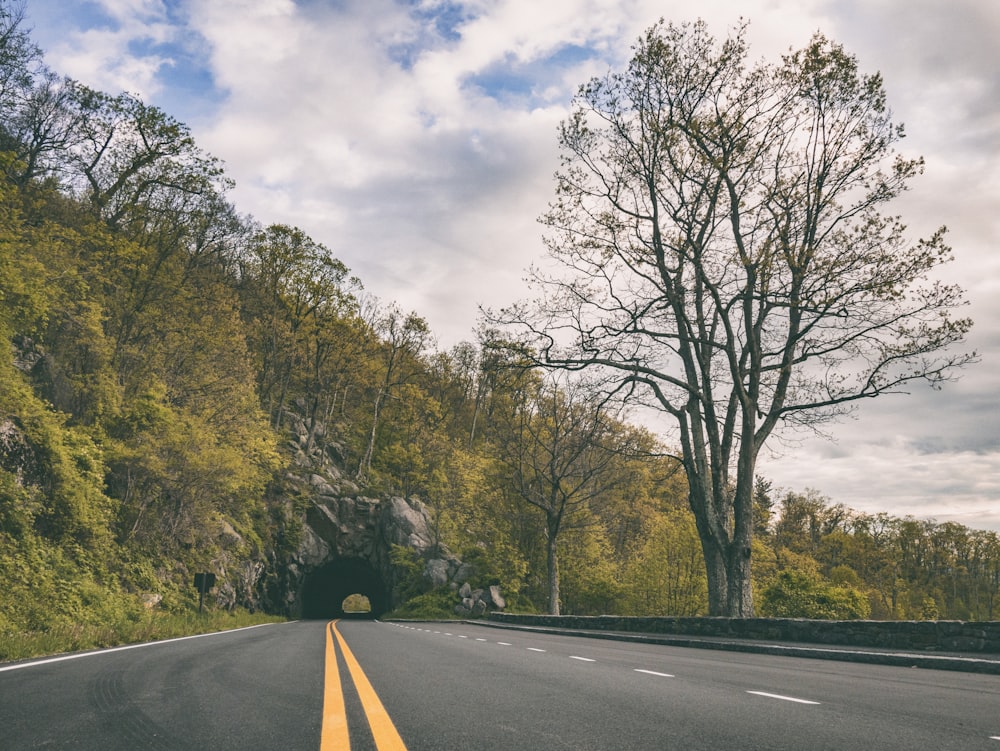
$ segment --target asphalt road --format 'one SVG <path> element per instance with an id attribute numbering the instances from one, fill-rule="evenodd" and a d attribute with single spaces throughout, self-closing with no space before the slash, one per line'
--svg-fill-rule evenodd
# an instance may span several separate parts
<path id="1" fill-rule="evenodd" d="M 465 625 L 340 621 L 333 629 L 321 620 L 274 625 L 56 660 L 0 666 L 0 749 L 63 748 L 90 749 L 304 749 L 446 751 L 480 748 L 526 751 L 655 749 L 665 751 L 800 750 L 1000 749 L 1000 677 L 995 676 L 636 644 Z"/>

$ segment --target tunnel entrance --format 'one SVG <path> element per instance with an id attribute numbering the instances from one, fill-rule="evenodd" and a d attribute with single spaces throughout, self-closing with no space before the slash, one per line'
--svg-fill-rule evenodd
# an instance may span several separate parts
<path id="1" fill-rule="evenodd" d="M 390 608 L 387 589 L 377 572 L 363 559 L 340 559 L 330 562 L 306 575 L 301 592 L 301 614 L 304 619 L 327 619 L 348 617 L 359 618 L 377 618 Z M 344 603 L 352 595 L 366 597 L 371 609 L 367 612 L 345 612 Z M 358 598 L 352 598 L 350 602 L 356 602 Z"/>

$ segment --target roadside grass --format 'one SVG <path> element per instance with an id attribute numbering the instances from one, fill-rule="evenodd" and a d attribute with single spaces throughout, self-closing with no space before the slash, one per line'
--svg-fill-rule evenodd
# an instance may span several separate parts
<path id="1" fill-rule="evenodd" d="M 284 622 L 287 618 L 241 610 L 231 612 L 215 611 L 200 613 L 179 613 L 151 612 L 136 620 L 123 618 L 115 622 L 97 625 L 59 623 L 38 631 L 24 631 L 0 627 L 0 662 L 86 650 L 124 645 L 227 630 L 260 624 Z"/>

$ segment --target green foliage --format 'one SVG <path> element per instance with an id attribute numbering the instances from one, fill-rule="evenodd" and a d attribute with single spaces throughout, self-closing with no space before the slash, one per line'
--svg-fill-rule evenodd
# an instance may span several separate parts
<path id="1" fill-rule="evenodd" d="M 40 631 L 21 631 L 11 627 L 0 611 L 0 661 L 21 659 L 57 653 L 161 640 L 201 633 L 208 633 L 284 621 L 281 617 L 259 613 L 250 613 L 244 610 L 207 612 L 203 614 L 189 611 L 178 614 L 145 611 L 135 614 L 130 603 L 121 615 L 111 614 L 99 623 L 55 623 Z"/>
<path id="2" fill-rule="evenodd" d="M 645 544 L 634 561 L 625 569 L 628 612 L 638 615 L 654 615 L 691 616 L 706 614 L 708 604 L 705 568 L 693 515 L 685 509 L 675 507 L 659 515 L 652 523 Z"/>
<path id="3" fill-rule="evenodd" d="M 802 618 L 846 620 L 867 618 L 870 614 L 870 605 L 863 593 L 852 587 L 834 585 L 805 573 L 789 570 L 778 573 L 775 580 L 761 592 L 761 615 L 768 617 Z"/>
<path id="4" fill-rule="evenodd" d="M 396 591 L 400 599 L 405 602 L 414 599 L 427 591 L 427 585 L 426 580 L 423 576 L 424 565 L 417 550 L 393 543 L 390 549 L 390 560 L 396 572 Z"/>
<path id="5" fill-rule="evenodd" d="M 439 587 L 418 595 L 408 598 L 401 606 L 387 614 L 387 618 L 425 620 L 442 620 L 458 618 L 454 610 L 457 600 L 455 593 L 447 587 Z"/>
<path id="6" fill-rule="evenodd" d="M 560 547 L 560 582 L 561 614 L 593 614 L 614 613 L 620 611 L 622 587 L 618 580 L 616 564 L 610 554 L 610 546 L 596 525 L 588 525 L 581 528 L 569 529 L 562 536 Z"/>

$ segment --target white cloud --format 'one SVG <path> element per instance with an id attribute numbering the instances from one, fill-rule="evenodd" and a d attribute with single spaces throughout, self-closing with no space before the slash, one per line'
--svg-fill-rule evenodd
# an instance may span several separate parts
<path id="1" fill-rule="evenodd" d="M 159 75 L 164 67 L 172 65 L 174 59 L 155 50 L 159 46 L 172 43 L 178 30 L 167 20 L 166 8 L 161 0 L 102 0 L 95 4 L 101 11 L 106 24 L 98 27 L 71 30 L 56 41 L 44 45 L 47 63 L 58 72 L 69 75 L 96 89 L 113 93 L 127 91 L 148 100 L 160 91 Z M 82 15 L 79 10 L 60 5 L 55 11 L 64 14 L 61 23 L 68 23 Z M 27 10 L 34 20 L 36 8 L 45 5 L 32 3 Z M 154 50 L 136 55 L 136 49 L 150 47 Z M 53 18 L 42 10 L 42 18 Z"/>

